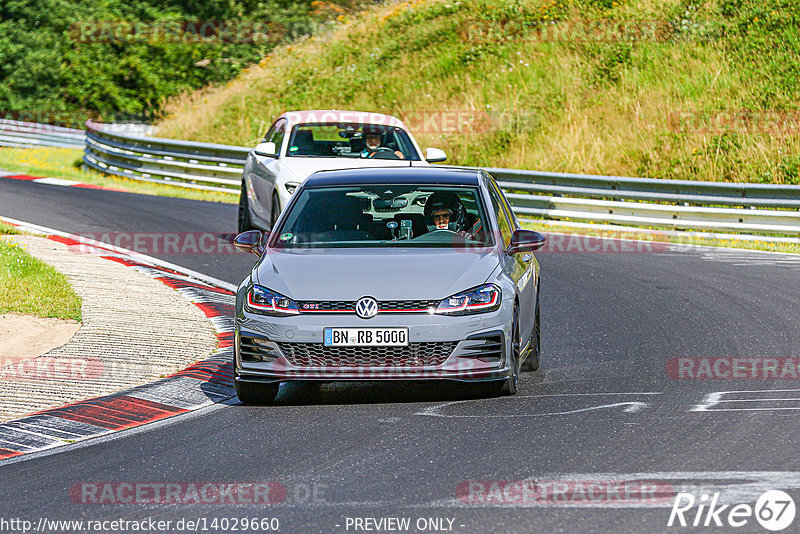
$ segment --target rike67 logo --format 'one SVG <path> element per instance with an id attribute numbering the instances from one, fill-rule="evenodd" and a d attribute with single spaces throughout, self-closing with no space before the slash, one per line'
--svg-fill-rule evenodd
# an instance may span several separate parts
<path id="1" fill-rule="evenodd" d="M 747 525 L 754 517 L 761 527 L 770 531 L 781 531 L 789 527 L 794 520 L 796 511 L 795 504 L 791 496 L 781 490 L 770 490 L 761 495 L 753 507 L 749 504 L 723 505 L 718 504 L 720 493 L 715 493 L 711 496 L 705 494 L 696 500 L 694 495 L 687 493 L 678 493 L 673 504 L 667 526 L 718 527 L 741 527 Z"/>

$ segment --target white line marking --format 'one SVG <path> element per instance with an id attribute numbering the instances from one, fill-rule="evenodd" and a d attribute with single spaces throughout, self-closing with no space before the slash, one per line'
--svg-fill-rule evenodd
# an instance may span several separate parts
<path id="1" fill-rule="evenodd" d="M 792 410 L 800 410 L 800 407 L 769 407 L 767 408 L 721 408 L 710 410 L 704 410 L 702 411 L 714 412 L 737 411 L 769 411 Z"/>
<path id="2" fill-rule="evenodd" d="M 32 182 L 50 185 L 67 186 L 71 186 L 82 183 L 77 181 L 65 179 L 49 177 L 39 178 L 32 180 Z"/>
<path id="3" fill-rule="evenodd" d="M 598 396 L 621 395 L 661 395 L 663 392 L 595 392 L 591 393 L 570 393 L 548 394 L 526 395 L 519 395 L 514 398 L 539 397 L 549 397 L 572 396 Z"/>
<path id="4" fill-rule="evenodd" d="M 755 408 L 713 408 L 725 402 L 746 402 L 769 401 L 782 401 L 786 400 L 793 401 L 800 400 L 795 398 L 778 399 L 772 398 L 736 399 L 729 399 L 722 398 L 726 395 L 735 394 L 749 394 L 790 392 L 795 393 L 800 392 L 800 389 L 779 389 L 777 390 L 754 390 L 722 391 L 709 393 L 703 399 L 700 404 L 693 406 L 689 411 L 703 411 L 708 412 L 731 411 L 761 411 L 784 410 L 800 410 L 800 407 L 777 407 Z"/>
<path id="5" fill-rule="evenodd" d="M 725 402 L 731 403 L 738 402 L 751 402 L 772 401 L 776 402 L 785 401 L 800 401 L 800 398 L 760 398 L 758 399 L 724 399 L 719 401 L 720 403 Z"/>
<path id="6" fill-rule="evenodd" d="M 636 413 L 649 406 L 648 403 L 636 401 L 619 402 L 594 406 L 559 412 L 531 413 L 523 414 L 493 415 L 472 414 L 462 415 L 453 415 L 441 413 L 442 410 L 450 406 L 469 402 L 473 399 L 451 401 L 440 403 L 427 407 L 412 415 L 451 418 L 507 418 L 530 417 L 540 417 L 566 415 L 622 406 L 628 406 L 622 411 L 628 413 Z M 643 392 L 633 393 L 574 393 L 531 395 L 518 395 L 515 399 L 528 398 L 560 397 L 579 396 L 604 396 L 627 395 L 660 395 L 660 392 Z"/>
<path id="7" fill-rule="evenodd" d="M 199 280 L 226 289 L 235 293 L 237 289 L 235 285 L 190 269 L 185 267 L 134 251 L 86 238 L 82 236 L 61 231 L 6 217 L 0 216 L 0 220 L 19 226 L 26 230 L 36 233 L 48 235 L 56 235 L 76 240 L 98 248 L 120 253 L 125 255 L 133 259 L 181 272 Z"/>

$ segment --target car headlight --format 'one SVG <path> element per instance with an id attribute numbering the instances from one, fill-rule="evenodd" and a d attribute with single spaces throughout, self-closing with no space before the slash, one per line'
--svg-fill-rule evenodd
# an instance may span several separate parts
<path id="1" fill-rule="evenodd" d="M 441 301 L 436 309 L 435 313 L 439 314 L 454 315 L 465 315 L 495 311 L 500 307 L 501 301 L 501 290 L 493 284 L 487 284 L 452 296 Z"/>
<path id="2" fill-rule="evenodd" d="M 297 188 L 300 184 L 297 182 L 288 182 L 284 185 L 286 189 L 290 195 L 294 193 Z"/>
<path id="3" fill-rule="evenodd" d="M 254 285 L 249 291 L 247 297 L 247 308 L 251 311 L 262 314 L 274 316 L 288 316 L 300 314 L 296 303 L 287 297 L 262 286 Z"/>

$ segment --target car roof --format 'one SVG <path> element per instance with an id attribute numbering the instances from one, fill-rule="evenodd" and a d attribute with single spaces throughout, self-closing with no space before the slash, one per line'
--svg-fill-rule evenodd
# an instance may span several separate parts
<path id="1" fill-rule="evenodd" d="M 291 124 L 320 123 L 346 123 L 369 124 L 392 126 L 400 127 L 407 130 L 402 121 L 394 116 L 370 112 L 346 110 L 330 110 L 302 110 L 285 112 L 278 118 L 285 118 Z"/>
<path id="2" fill-rule="evenodd" d="M 480 184 L 481 171 L 477 169 L 466 169 L 435 167 L 383 167 L 381 168 L 365 168 L 319 171 L 309 176 L 304 183 L 304 187 L 320 187 L 342 185 L 375 185 L 394 184 L 451 185 L 476 186 Z"/>

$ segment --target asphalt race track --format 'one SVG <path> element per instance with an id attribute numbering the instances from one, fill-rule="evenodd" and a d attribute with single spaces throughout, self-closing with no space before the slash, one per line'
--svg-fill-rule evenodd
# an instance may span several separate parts
<path id="1" fill-rule="evenodd" d="M 221 405 L 131 431 L 0 464 L 0 518 L 85 520 L 146 519 L 205 521 L 210 531 L 226 531 L 219 518 L 278 518 L 282 532 L 356 532 L 372 525 L 355 519 L 410 518 L 410 532 L 628 532 L 695 531 L 694 527 L 667 529 L 673 499 L 680 490 L 698 498 L 720 492 L 719 503 L 754 505 L 758 496 L 770 489 L 782 489 L 800 503 L 800 382 L 795 379 L 677 379 L 675 358 L 742 359 L 800 357 L 800 257 L 696 248 L 671 247 L 660 252 L 592 253 L 545 253 L 537 255 L 542 267 L 542 367 L 538 373 L 524 375 L 517 397 L 484 399 L 468 388 L 440 384 L 364 383 L 315 386 L 284 384 L 275 407 Z M 70 232 L 234 232 L 237 206 L 0 180 L 0 215 Z M 242 483 L 268 481 L 280 488 L 271 504 L 90 504 L 74 491 L 84 483 Z M 163 259 L 238 285 L 255 258 L 241 254 L 152 254 Z M 511 482 L 534 481 L 545 495 L 523 497 Z M 586 497 L 582 490 L 591 485 L 609 493 L 605 498 Z M 753 517 L 738 532 L 763 531 Z M 631 491 L 626 497 L 607 489 L 621 484 Z M 661 490 L 647 495 L 641 482 Z"/>

